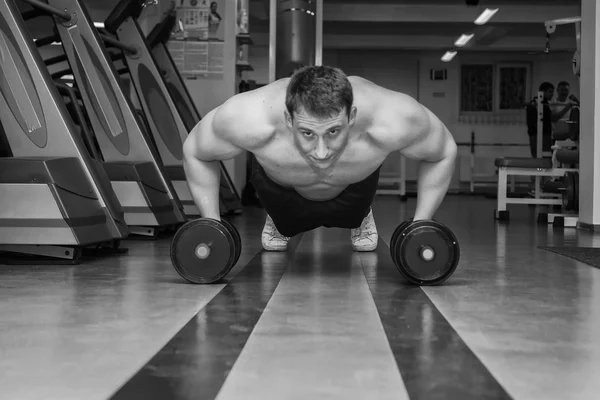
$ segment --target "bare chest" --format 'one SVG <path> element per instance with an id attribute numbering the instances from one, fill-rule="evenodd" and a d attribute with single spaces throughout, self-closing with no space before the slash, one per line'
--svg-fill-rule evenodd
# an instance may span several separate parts
<path id="1" fill-rule="evenodd" d="M 291 187 L 307 198 L 317 200 L 323 200 L 335 197 L 349 185 L 362 181 L 374 172 L 383 162 L 388 155 L 374 145 L 364 141 L 349 144 L 335 164 L 329 168 L 319 169 L 312 166 L 305 160 L 292 143 L 287 143 L 281 141 L 270 144 L 264 148 L 255 152 L 257 159 L 271 180 L 283 186 Z"/>

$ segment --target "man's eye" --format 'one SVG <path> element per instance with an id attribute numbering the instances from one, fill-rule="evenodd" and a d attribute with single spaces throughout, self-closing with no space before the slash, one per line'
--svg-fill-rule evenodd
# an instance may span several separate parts
<path id="1" fill-rule="evenodd" d="M 308 132 L 304 131 L 306 132 L 301 132 L 306 136 L 308 136 L 306 137 L 312 136 L 312 132 Z"/>
<path id="2" fill-rule="evenodd" d="M 338 129 L 334 129 L 329 132 L 330 135 L 334 135 L 338 133 Z"/>

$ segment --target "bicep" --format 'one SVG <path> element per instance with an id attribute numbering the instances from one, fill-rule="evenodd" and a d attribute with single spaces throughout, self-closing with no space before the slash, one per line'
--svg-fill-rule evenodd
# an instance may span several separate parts
<path id="1" fill-rule="evenodd" d="M 232 143 L 229 139 L 231 136 L 229 132 L 230 126 L 225 115 L 219 115 L 227 112 L 218 108 L 208 113 L 192 130 L 188 136 L 184 144 L 184 153 L 185 157 L 192 157 L 204 161 L 213 161 L 230 159 L 240 154 L 243 150 Z"/>

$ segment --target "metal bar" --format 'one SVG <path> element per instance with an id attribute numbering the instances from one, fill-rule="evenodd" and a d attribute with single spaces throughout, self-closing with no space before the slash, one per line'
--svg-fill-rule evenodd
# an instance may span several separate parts
<path id="1" fill-rule="evenodd" d="M 529 144 L 519 143 L 481 143 L 463 142 L 459 142 L 458 141 L 457 146 L 467 146 L 472 148 L 474 146 L 499 147 L 529 147 Z"/>
<path id="2" fill-rule="evenodd" d="M 269 83 L 273 82 L 275 81 L 276 69 L 275 61 L 276 59 L 276 42 L 277 2 L 276 0 L 270 0 L 269 23 Z"/>
<path id="3" fill-rule="evenodd" d="M 70 100 L 72 104 L 74 115 L 72 116 L 81 129 L 82 137 L 93 159 L 100 161 L 104 161 L 95 144 L 95 140 L 94 135 L 91 131 L 86 121 L 85 116 L 78 102 L 77 94 L 75 90 L 67 85 L 56 81 L 55 84 L 60 93 L 67 96 Z"/>
<path id="4" fill-rule="evenodd" d="M 36 18 L 41 16 L 45 14 L 40 13 L 39 10 L 35 9 L 31 10 L 29 10 L 22 13 L 21 14 L 22 18 L 26 21 L 30 19 Z"/>
<path id="5" fill-rule="evenodd" d="M 322 65 L 323 36 L 323 0 L 316 0 L 316 36 L 315 51 L 316 49 L 315 56 L 315 65 L 319 66 Z"/>
<path id="6" fill-rule="evenodd" d="M 27 3 L 36 8 L 44 11 L 54 15 L 66 21 L 71 20 L 71 15 L 67 11 L 58 9 L 54 7 L 42 2 L 38 0 L 21 0 L 26 3 Z"/>
<path id="7" fill-rule="evenodd" d="M 137 50 L 135 47 L 123 44 L 123 43 L 117 40 L 112 38 L 105 35 L 100 34 L 101 39 L 107 44 L 120 49 L 128 53 L 129 54 L 133 55 L 137 54 Z"/>
<path id="8" fill-rule="evenodd" d="M 54 42 L 60 42 L 61 40 L 59 36 L 55 35 L 51 36 L 50 36 L 38 39 L 35 42 L 36 46 L 39 47 L 45 46 L 50 44 Z"/>
<path id="9" fill-rule="evenodd" d="M 58 79 L 65 75 L 72 75 L 72 71 L 70 68 L 55 72 L 51 74 L 51 77 L 53 80 Z"/>
<path id="10" fill-rule="evenodd" d="M 62 54 L 55 56 L 44 60 L 45 65 L 49 66 L 54 64 L 62 62 L 67 61 L 67 57 L 66 54 Z"/>

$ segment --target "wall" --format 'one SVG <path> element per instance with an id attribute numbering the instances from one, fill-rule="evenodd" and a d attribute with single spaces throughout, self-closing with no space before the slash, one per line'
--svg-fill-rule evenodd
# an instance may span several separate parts
<path id="1" fill-rule="evenodd" d="M 325 49 L 323 54 L 324 64 L 340 67 L 349 75 L 360 75 L 378 84 L 394 90 L 398 90 L 414 97 L 436 114 L 446 125 L 458 142 L 470 142 L 471 132 L 475 132 L 477 143 L 511 143 L 528 144 L 528 140 L 525 123 L 462 123 L 458 121 L 459 109 L 459 84 L 461 63 L 516 62 L 530 62 L 532 70 L 532 96 L 536 93 L 540 82 L 547 81 L 557 84 L 561 79 L 571 82 L 571 92 L 579 96 L 579 79 L 573 75 L 571 62 L 572 54 L 568 52 L 560 52 L 548 54 L 500 53 L 484 52 L 459 54 L 451 63 L 445 63 L 440 60 L 441 52 L 429 52 L 382 50 L 339 50 Z M 477 147 L 475 172 L 495 180 L 494 158 L 506 156 L 530 156 L 529 147 Z M 260 83 L 268 83 L 268 47 L 251 47 L 249 55 L 254 71 L 244 73 L 244 79 L 253 79 Z M 469 146 L 461 146 L 456 178 L 466 182 L 471 179 Z M 432 81 L 429 77 L 431 68 L 446 68 L 448 75 L 447 81 Z M 384 166 L 383 173 L 392 173 L 398 164 L 396 156 L 390 156 Z M 416 163 L 407 161 L 407 179 L 416 179 Z"/>

